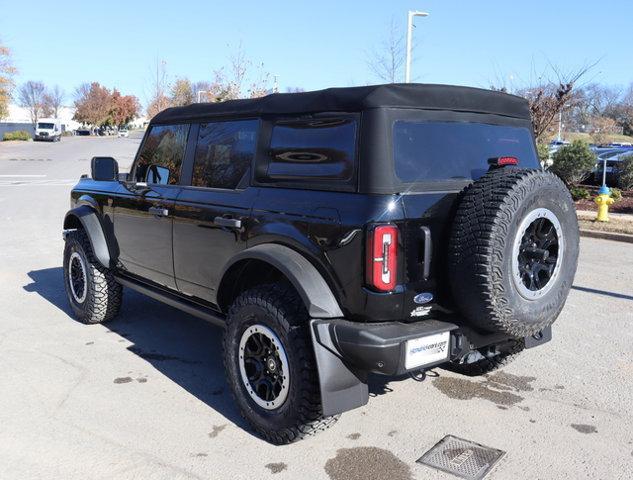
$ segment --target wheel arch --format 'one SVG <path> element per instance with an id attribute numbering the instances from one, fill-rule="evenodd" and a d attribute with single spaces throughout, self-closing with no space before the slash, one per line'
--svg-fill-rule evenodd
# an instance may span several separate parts
<path id="1" fill-rule="evenodd" d="M 300 253 L 286 246 L 278 244 L 260 244 L 242 251 L 231 259 L 224 267 L 217 293 L 217 304 L 225 313 L 232 301 L 245 287 L 263 283 L 259 281 L 251 281 L 255 278 L 263 278 L 273 281 L 285 279 L 291 283 L 303 301 L 311 318 L 342 318 L 343 314 L 334 294 L 323 277 L 314 266 Z"/>
<path id="2" fill-rule="evenodd" d="M 77 229 L 82 228 L 86 233 L 95 256 L 99 263 L 106 268 L 110 268 L 111 264 L 111 257 L 110 253 L 102 225 L 96 210 L 90 206 L 84 204 L 67 212 L 64 219 L 63 226 L 64 230 Z"/>

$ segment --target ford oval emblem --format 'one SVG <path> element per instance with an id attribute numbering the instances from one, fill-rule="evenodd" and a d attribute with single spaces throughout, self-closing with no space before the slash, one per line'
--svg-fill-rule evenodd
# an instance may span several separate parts
<path id="1" fill-rule="evenodd" d="M 414 298 L 414 302 L 417 304 L 425 304 L 431 302 L 433 299 L 433 294 L 429 292 L 418 293 Z"/>

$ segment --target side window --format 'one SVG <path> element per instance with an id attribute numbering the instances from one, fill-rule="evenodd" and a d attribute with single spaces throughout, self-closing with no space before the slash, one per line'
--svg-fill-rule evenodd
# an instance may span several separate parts
<path id="1" fill-rule="evenodd" d="M 327 182 L 347 182 L 353 177 L 356 139 L 356 121 L 352 119 L 332 118 L 281 122 L 273 126 L 269 154 L 269 162 L 266 175 L 270 180 L 305 181 L 323 180 Z"/>
<path id="2" fill-rule="evenodd" d="M 152 184 L 172 185 L 179 183 L 181 165 L 184 157 L 189 129 L 189 125 L 179 124 L 180 125 L 152 126 L 150 131 L 141 148 L 134 171 L 133 177 L 136 182 L 145 182 Z"/>
<path id="3" fill-rule="evenodd" d="M 248 170 L 255 155 L 259 120 L 241 120 L 206 123 L 200 126 L 195 153 L 192 186 L 215 188 L 235 189 L 244 175 Z"/>

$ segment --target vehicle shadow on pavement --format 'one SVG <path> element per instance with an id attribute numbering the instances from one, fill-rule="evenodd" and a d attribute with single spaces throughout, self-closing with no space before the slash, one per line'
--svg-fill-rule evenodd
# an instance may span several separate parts
<path id="1" fill-rule="evenodd" d="M 586 293 L 590 293 L 607 296 L 620 299 L 627 300 L 633 300 L 633 295 L 630 295 L 614 292 L 602 290 L 586 287 L 574 285 L 571 288 L 574 290 L 581 291 Z"/>
<path id="2" fill-rule="evenodd" d="M 124 289 L 122 310 L 116 319 L 102 326 L 119 335 L 122 347 L 147 361 L 152 367 L 222 415 L 229 421 L 250 433 L 250 429 L 235 406 L 225 378 L 222 356 L 222 329 L 129 289 Z M 62 279 L 64 269 L 60 267 L 27 272 L 33 282 L 23 287 L 27 292 L 35 292 L 75 320 L 68 304 Z M 86 328 L 96 328 L 87 324 Z M 148 372 L 149 382 L 152 375 Z"/>

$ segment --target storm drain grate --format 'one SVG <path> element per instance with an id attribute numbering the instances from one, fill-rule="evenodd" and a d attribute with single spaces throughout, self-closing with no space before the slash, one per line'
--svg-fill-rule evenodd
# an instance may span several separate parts
<path id="1" fill-rule="evenodd" d="M 466 440 L 451 435 L 447 435 L 421 457 L 416 462 L 432 467 L 468 480 L 478 480 L 482 479 L 490 472 L 493 467 L 503 456 L 505 452 L 501 450 L 491 448 Z"/>

